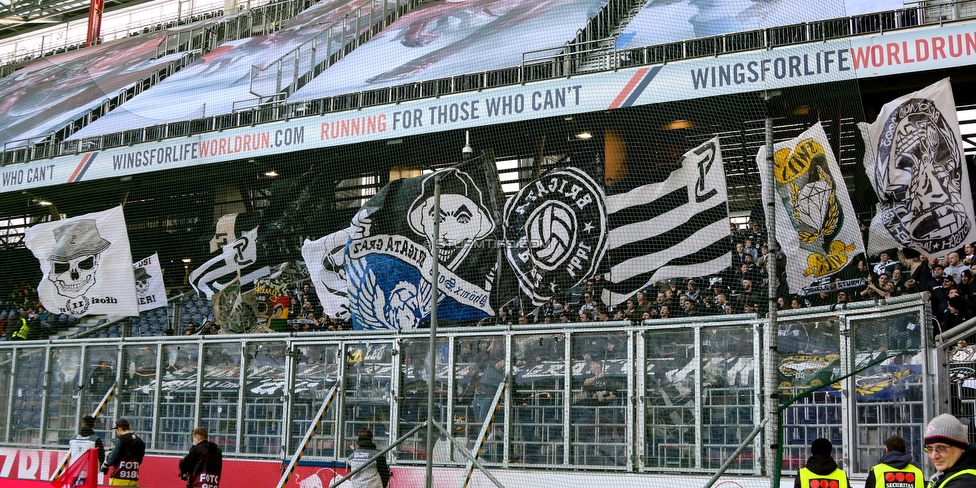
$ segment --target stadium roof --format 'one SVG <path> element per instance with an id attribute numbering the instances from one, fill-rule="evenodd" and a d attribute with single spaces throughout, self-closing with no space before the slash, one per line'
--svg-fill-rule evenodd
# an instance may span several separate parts
<path id="1" fill-rule="evenodd" d="M 25 32 L 55 24 L 87 17 L 90 4 L 90 0 L 0 0 L 0 39 Z M 122 6 L 130 6 L 145 3 L 149 0 L 105 0 L 104 9 Z"/>

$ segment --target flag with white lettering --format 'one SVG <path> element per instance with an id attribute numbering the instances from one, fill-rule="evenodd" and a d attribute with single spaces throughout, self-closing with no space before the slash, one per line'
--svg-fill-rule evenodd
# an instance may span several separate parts
<path id="1" fill-rule="evenodd" d="M 253 269 L 258 258 L 257 247 L 257 226 L 241 236 L 229 242 L 221 248 L 221 252 L 191 272 L 188 278 L 191 285 L 194 289 L 211 299 L 214 293 L 225 285 L 217 281 L 223 279 L 227 284 L 240 269 L 243 274 L 239 281 L 241 285 L 250 284 L 253 280 L 269 275 L 270 268 L 266 266 Z"/>
<path id="2" fill-rule="evenodd" d="M 518 280 L 520 289 L 535 305 L 539 305 L 557 294 L 565 292 L 595 274 L 606 249 L 607 237 L 607 221 L 605 197 L 602 186 L 587 172 L 575 167 L 570 167 L 552 172 L 526 185 L 506 202 L 504 213 L 506 257 Z"/>
<path id="3" fill-rule="evenodd" d="M 158 252 L 133 264 L 135 280 L 135 288 L 138 299 L 139 307 L 139 311 L 142 312 L 166 306 L 167 304 L 166 290 L 161 267 L 159 261 Z"/>
<path id="4" fill-rule="evenodd" d="M 907 247 L 929 256 L 942 256 L 976 239 L 972 195 L 956 109 L 948 77 L 917 92 L 898 98 L 884 105 L 875 122 L 858 124 L 865 142 L 864 169 L 879 201 L 877 212 L 871 223 L 868 241 L 868 254 L 875 255 L 886 249 Z"/>
<path id="5" fill-rule="evenodd" d="M 762 180 L 764 202 L 768 209 L 767 190 L 773 184 L 775 217 L 778 244 L 791 257 L 786 262 L 787 279 L 791 292 L 795 293 L 821 279 L 839 272 L 852 261 L 853 257 L 865 250 L 855 212 L 840 169 L 821 124 L 817 123 L 794 139 L 774 144 L 772 176 L 768 171 L 766 146 L 761 147 L 756 158 Z"/>
<path id="6" fill-rule="evenodd" d="M 322 308 L 322 312 L 330 317 L 349 318 L 349 303 L 345 265 L 345 253 L 346 247 L 352 235 L 352 229 L 348 227 L 316 240 L 312 241 L 306 239 L 302 248 L 302 255 L 306 262 L 313 286 Z"/>
<path id="7" fill-rule="evenodd" d="M 108 210 L 87 214 L 63 220 L 41 223 L 28 228 L 25 234 L 25 244 L 39 261 L 44 276 L 38 286 L 38 294 L 43 305 L 50 311 L 79 317 L 89 315 L 136 316 L 139 312 L 129 241 L 122 206 Z"/>
<path id="8" fill-rule="evenodd" d="M 412 329 L 429 320 L 431 310 L 433 257 L 431 251 L 436 240 L 439 273 L 438 286 L 438 318 L 453 322 L 475 321 L 494 314 L 491 297 L 499 261 L 497 241 L 503 199 L 494 162 L 484 155 L 456 166 L 419 177 L 392 181 L 371 198 L 353 219 L 354 230 L 348 246 L 345 263 L 351 315 L 355 329 Z M 439 209 L 435 203 L 435 185 L 440 187 Z M 435 233 L 435 217 L 440 217 L 439 232 Z"/>
<path id="9" fill-rule="evenodd" d="M 664 181 L 644 185 L 624 193 L 607 197 L 608 235 L 605 259 L 609 266 L 602 300 L 611 306 L 621 303 L 652 283 L 665 279 L 707 275 L 721 272 L 731 265 L 731 250 L 729 244 L 729 217 L 726 179 L 719 139 L 714 138 L 685 153 L 679 161 L 680 167 L 669 174 Z"/>

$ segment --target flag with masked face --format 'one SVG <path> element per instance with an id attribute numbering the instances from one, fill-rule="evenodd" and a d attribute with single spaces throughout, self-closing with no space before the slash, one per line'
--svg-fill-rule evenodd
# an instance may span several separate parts
<path id="1" fill-rule="evenodd" d="M 152 255 L 133 264 L 135 279 L 135 287 L 139 305 L 139 311 L 142 312 L 166 306 L 167 304 L 166 290 L 161 267 L 159 261 L 158 253 Z"/>
<path id="2" fill-rule="evenodd" d="M 88 315 L 134 316 L 139 313 L 130 247 L 122 207 L 61 220 L 36 224 L 25 232 L 25 244 L 40 262 L 44 276 L 38 286 L 38 293 L 43 306 L 50 311 L 78 317 Z"/>
<path id="3" fill-rule="evenodd" d="M 322 308 L 322 312 L 330 317 L 338 317 L 344 319 L 349 317 L 349 303 L 345 265 L 345 249 L 352 235 L 352 228 L 345 228 L 314 241 L 306 240 L 302 248 L 302 255 L 306 262 L 313 286 Z"/>
<path id="4" fill-rule="evenodd" d="M 879 201 L 877 212 L 870 225 L 867 252 L 872 255 L 891 248 L 908 247 L 928 256 L 942 256 L 966 243 L 976 241 L 972 196 L 958 120 L 949 79 L 944 79 L 921 90 L 898 98 L 884 105 L 876 121 L 871 124 L 861 123 L 859 127 L 865 142 L 864 169 Z"/>
<path id="5" fill-rule="evenodd" d="M 497 274 L 498 260 L 497 236 L 503 199 L 493 161 L 482 155 L 453 168 L 439 170 L 432 174 L 390 182 L 366 203 L 353 219 L 353 233 L 348 245 L 345 263 L 351 313 L 355 329 L 412 329 L 429 320 L 433 290 L 433 258 L 431 250 L 436 242 L 439 267 L 438 294 L 438 317 L 442 320 L 456 322 L 475 321 L 494 314 L 491 296 Z M 440 208 L 435 205 L 435 180 L 440 177 Z M 439 233 L 435 233 L 434 222 L 440 216 Z"/>
<path id="6" fill-rule="evenodd" d="M 794 139 L 775 144 L 773 149 L 774 159 L 773 173 L 769 174 L 766 161 L 768 147 L 761 147 L 756 158 L 762 180 L 764 203 L 769 206 L 766 188 L 773 187 L 777 239 L 783 250 L 792 258 L 786 261 L 787 278 L 791 292 L 796 293 L 801 289 L 823 278 L 837 273 L 850 263 L 854 256 L 864 251 L 863 242 L 853 206 L 840 170 L 821 124 L 817 123 Z"/>

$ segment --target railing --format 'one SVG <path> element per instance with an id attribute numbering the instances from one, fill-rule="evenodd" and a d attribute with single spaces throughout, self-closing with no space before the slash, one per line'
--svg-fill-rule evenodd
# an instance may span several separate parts
<path id="1" fill-rule="evenodd" d="M 257 97 L 270 97 L 280 93 L 290 95 L 324 70 L 367 41 L 387 26 L 418 5 L 422 0 L 366 0 L 369 4 L 360 6 L 353 11 L 344 15 L 342 19 L 334 22 L 325 27 L 317 34 L 264 67 L 252 66 L 249 81 L 249 91 Z M 378 8 L 377 1 L 382 1 L 382 5 Z"/>
<path id="2" fill-rule="evenodd" d="M 530 468 L 607 470 L 667 473 L 716 472 L 739 446 L 746 450 L 728 472 L 760 475 L 762 439 L 749 440 L 754 428 L 763 423 L 763 399 L 778 398 L 762 390 L 764 320 L 748 315 L 670 321 L 626 322 L 439 329 L 435 393 L 435 417 L 463 444 L 479 438 L 499 384 L 511 380 L 495 418 L 496 434 L 486 441 L 480 460 L 486 465 Z M 375 436 L 382 445 L 426 421 L 428 338 L 425 330 L 36 341 L 0 344 L 0 446 L 50 448 L 75 434 L 76 419 L 90 410 L 116 381 L 119 393 L 105 409 L 104 418 L 128 418 L 153 453 L 183 453 L 189 447 L 186 432 L 196 425 L 205 425 L 226 456 L 274 459 L 297 449 L 330 388 L 341 384 L 336 406 L 330 409 L 304 455 L 308 458 L 335 459 L 364 423 L 385 418 Z M 824 387 L 787 407 L 782 415 L 784 470 L 795 470 L 805 462 L 812 439 L 827 436 L 849 474 L 866 473 L 883 452 L 885 437 L 897 431 L 915 453 L 920 451 L 925 423 L 942 404 L 929 379 L 947 379 L 948 371 L 928 370 L 930 327 L 915 327 L 902 334 L 906 319 L 923 325 L 929 309 L 926 294 L 884 303 L 858 303 L 840 311 L 825 307 L 783 313 L 779 327 L 780 403 L 813 385 Z M 427 457 L 424 437 L 409 437 L 394 455 L 396 465 L 419 464 Z M 798 337 L 790 331 L 829 321 L 840 326 L 826 337 Z M 437 459 L 438 464 L 463 465 L 466 459 L 455 453 Z M 887 385 L 883 400 L 870 399 L 871 385 Z M 846 374 L 857 375 L 832 388 L 829 380 Z M 859 367 L 878 361 L 878 369 L 857 373 Z"/>
<path id="3" fill-rule="evenodd" d="M 469 91 L 520 84 L 527 82 L 559 78 L 576 74 L 571 68 L 582 65 L 572 61 L 561 47 L 548 49 L 555 54 L 525 61 L 523 65 L 353 93 L 300 102 L 281 102 L 273 109 L 249 100 L 255 107 L 248 113 L 242 110 L 228 116 L 224 113 L 199 120 L 175 122 L 125 132 L 139 140 L 158 140 L 152 134 L 166 134 L 162 138 L 200 134 L 230 128 L 351 110 Z M 951 20 L 976 18 L 976 0 L 964 0 L 930 7 L 914 7 L 878 13 L 764 29 L 623 50 L 608 50 L 606 55 L 612 57 L 607 69 L 614 69 L 624 66 L 651 65 L 758 49 L 903 29 Z M 121 132 L 84 139 L 80 141 L 48 141 L 21 148 L 5 149 L 0 155 L 0 166 L 120 146 L 124 138 Z M 193 127 L 192 131 L 183 130 L 187 126 Z"/>

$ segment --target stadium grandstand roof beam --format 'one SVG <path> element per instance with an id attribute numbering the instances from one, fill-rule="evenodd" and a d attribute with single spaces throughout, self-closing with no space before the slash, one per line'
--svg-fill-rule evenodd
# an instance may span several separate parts
<path id="1" fill-rule="evenodd" d="M 0 1 L 0 38 L 6 37 L 46 26 L 53 23 L 58 23 L 87 17 L 90 2 L 85 0 L 49 0 L 19 1 L 14 0 L 10 1 Z M 105 9 L 126 5 L 133 5 L 146 2 L 146 0 L 107 0 L 104 5 Z"/>

